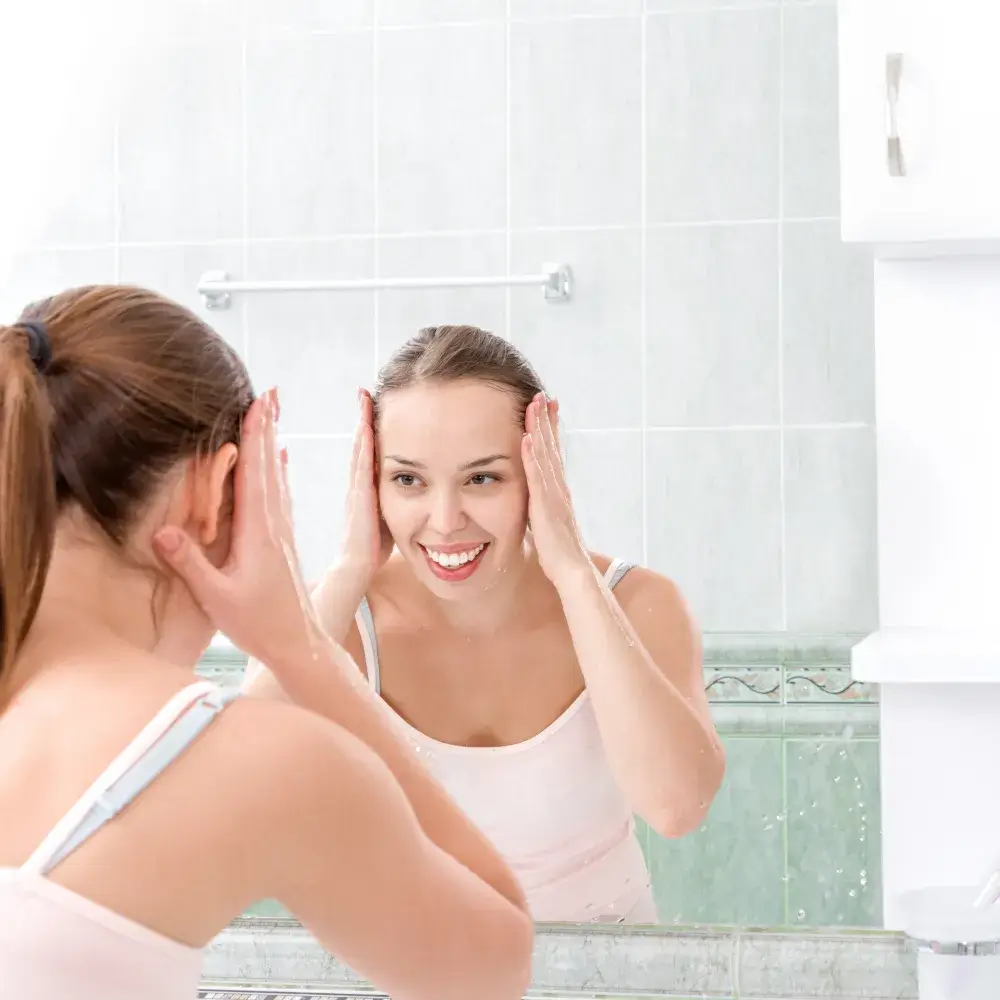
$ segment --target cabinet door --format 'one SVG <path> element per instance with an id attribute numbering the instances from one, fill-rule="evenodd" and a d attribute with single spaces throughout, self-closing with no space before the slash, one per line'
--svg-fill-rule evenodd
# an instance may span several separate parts
<path id="1" fill-rule="evenodd" d="M 894 242 L 1000 240 L 1000 2 L 996 0 L 839 0 L 839 88 L 842 233 L 847 241 Z"/>

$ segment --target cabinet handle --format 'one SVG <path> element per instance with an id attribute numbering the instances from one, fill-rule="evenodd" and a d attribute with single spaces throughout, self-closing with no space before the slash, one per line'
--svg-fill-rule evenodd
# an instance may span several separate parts
<path id="1" fill-rule="evenodd" d="M 905 176 L 906 171 L 898 129 L 897 113 L 903 56 L 897 53 L 886 55 L 886 122 L 887 144 L 887 163 L 890 176 L 897 177 Z"/>

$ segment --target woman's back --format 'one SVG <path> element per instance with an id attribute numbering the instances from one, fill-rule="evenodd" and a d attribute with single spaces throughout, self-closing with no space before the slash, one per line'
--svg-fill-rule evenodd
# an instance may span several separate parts
<path id="1" fill-rule="evenodd" d="M 99 286 L 73 290 L 32 306 L 15 326 L 0 328 L 0 816 L 0 960 L 4 990 L 23 1000 L 49 1000 L 59 995 L 190 1000 L 196 990 L 201 948 L 253 901 L 278 898 L 340 959 L 400 1000 L 463 1000 L 474 987 L 488 1000 L 514 1000 L 527 984 L 532 934 L 522 895 L 506 867 L 392 731 L 352 665 L 304 608 L 277 429 L 277 393 L 255 398 L 245 368 L 230 347 L 191 313 L 143 289 Z M 271 667 L 292 689 L 309 688 L 319 676 L 336 707 L 323 718 L 298 708 L 196 686 L 195 664 L 216 630 Z"/>
<path id="2" fill-rule="evenodd" d="M 101 831 L 182 755 L 214 721 L 232 698 L 209 684 L 194 684 L 175 694 L 63 815 L 26 859 L 21 844 L 39 821 L 38 801 L 3 789 L 4 813 L 14 818 L 0 835 L 0 961 L 7 989 L 22 997 L 74 996 L 83 1000 L 112 1000 L 139 995 L 156 1000 L 195 994 L 201 969 L 201 950 L 183 939 L 194 936 L 191 916 L 205 910 L 205 900 L 182 878 L 190 896 L 179 906 L 165 906 L 158 897 L 165 881 L 149 865 L 155 845 L 157 861 L 170 860 L 171 851 L 156 825 L 150 832 L 153 843 L 145 842 L 137 852 L 129 839 L 119 842 L 119 853 Z M 30 738 L 41 728 L 18 716 L 32 712 L 19 706 L 0 719 L 0 747 L 9 742 L 10 729 L 27 736 L 27 752 L 5 776 L 5 785 L 27 786 L 30 774 L 72 775 L 82 761 L 65 757 L 74 716 L 66 719 L 53 753 L 48 754 Z M 183 799 L 174 803 L 178 812 L 174 841 L 192 836 L 196 831 L 182 824 L 192 803 Z M 75 741 L 85 766 L 94 754 L 86 738 Z M 159 929 L 160 923 L 183 930 L 182 941 Z M 139 823 L 149 820 L 149 811 L 138 798 Z M 168 793 L 154 796 L 162 809 L 173 797 Z M 52 797 L 45 795 L 40 814 L 50 813 Z M 115 719 L 105 719 L 111 734 L 120 729 Z"/>

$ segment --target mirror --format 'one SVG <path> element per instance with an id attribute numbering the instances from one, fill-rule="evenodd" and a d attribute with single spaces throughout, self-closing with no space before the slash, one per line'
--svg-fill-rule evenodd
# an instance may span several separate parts
<path id="1" fill-rule="evenodd" d="M 745 4 L 623 0 L 286 4 L 219 2 L 161 4 L 156 25 L 136 27 L 122 67 L 121 108 L 97 101 L 83 110 L 87 168 L 60 186 L 42 225 L 26 226 L 3 294 L 8 311 L 45 291 L 92 280 L 145 284 L 197 309 L 244 354 L 258 386 L 280 385 L 301 557 L 315 580 L 337 556 L 359 386 L 374 387 L 377 369 L 423 326 L 472 323 L 514 343 L 560 403 L 561 440 L 574 508 L 587 548 L 675 580 L 704 636 L 703 686 L 726 757 L 726 776 L 705 817 L 672 839 L 637 819 L 621 878 L 650 880 L 629 911 L 638 922 L 858 927 L 881 926 L 877 690 L 850 681 L 848 649 L 877 625 L 871 263 L 866 251 L 841 244 L 838 223 L 835 3 Z M 509 808 L 509 843 L 520 845 L 522 872 L 544 863 L 553 882 L 575 875 L 559 868 L 597 786 L 610 775 L 591 719 L 578 752 L 550 758 L 545 733 L 568 719 L 583 681 L 568 633 L 546 612 L 530 626 L 546 634 L 530 663 L 527 627 L 477 640 L 465 666 L 490 678 L 481 685 L 460 673 L 454 635 L 427 622 L 420 645 L 389 613 L 394 584 L 382 580 L 370 600 L 387 701 L 439 739 L 427 761 L 473 812 L 501 787 L 518 788 L 531 809 Z M 247 282 L 361 282 L 361 289 L 314 292 L 233 291 L 225 308 L 208 308 L 197 286 L 211 272 Z M 617 920 L 629 915 L 606 903 L 624 891 L 611 870 L 595 879 L 594 899 L 546 902 L 546 920 Z M 552 260 L 572 267 L 572 293 L 564 302 L 547 299 L 540 284 L 480 281 L 539 275 Z M 238 684 L 243 659 L 220 642 L 206 655 L 203 671 Z M 441 427 L 410 414 L 401 426 L 420 430 L 440 463 Z M 501 754 L 488 743 L 511 732 L 530 752 Z M 519 691 L 502 686 L 497 661 L 516 664 Z M 459 748 L 445 765 L 440 744 L 467 739 L 483 745 Z M 649 759 L 649 785 L 670 762 Z M 404 286 L 373 290 L 364 283 L 384 279 Z M 283 913 L 264 901 L 254 915 Z"/>

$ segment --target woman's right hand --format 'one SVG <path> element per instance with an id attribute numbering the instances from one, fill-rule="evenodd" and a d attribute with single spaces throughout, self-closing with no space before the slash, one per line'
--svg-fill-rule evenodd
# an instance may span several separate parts
<path id="1" fill-rule="evenodd" d="M 223 567 L 214 566 L 194 539 L 179 526 L 162 527 L 153 537 L 154 548 L 166 564 L 181 578 L 214 627 L 228 636 L 240 650 L 270 666 L 310 653 L 325 636 L 315 614 L 302 578 L 294 538 L 286 476 L 286 454 L 277 445 L 277 393 L 273 388 L 256 399 L 245 418 L 235 474 L 232 537 L 229 555 Z"/>
<path id="2" fill-rule="evenodd" d="M 344 530 L 339 565 L 363 581 L 362 592 L 391 554 L 394 542 L 380 512 L 375 474 L 375 440 L 372 399 L 367 390 L 358 389 L 359 419 L 352 452 L 344 517 Z"/>

